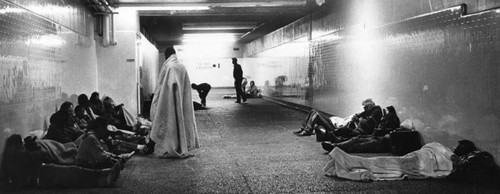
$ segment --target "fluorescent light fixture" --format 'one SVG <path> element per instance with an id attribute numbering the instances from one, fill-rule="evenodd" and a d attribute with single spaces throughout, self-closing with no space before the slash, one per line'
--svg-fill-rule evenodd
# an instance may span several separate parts
<path id="1" fill-rule="evenodd" d="M 241 35 L 241 33 L 199 33 L 195 34 L 184 34 L 182 40 L 182 41 L 187 43 L 187 42 L 191 43 L 196 42 L 204 42 L 202 43 L 208 42 L 212 43 L 225 42 L 225 43 L 230 42 L 235 42 Z"/>
<path id="2" fill-rule="evenodd" d="M 254 29 L 258 25 L 254 22 L 214 22 L 210 23 L 186 23 L 182 24 L 182 30 L 188 31 L 193 30 L 243 30 Z"/>
<path id="3" fill-rule="evenodd" d="M 133 9 L 141 11 L 180 11 L 203 10 L 209 10 L 210 8 L 211 7 L 205 6 L 191 6 L 187 5 L 183 6 L 177 6 L 173 5 L 171 6 L 167 6 L 161 5 L 163 6 L 121 6 L 124 8 Z"/>
<path id="4" fill-rule="evenodd" d="M 305 0 L 301 1 L 295 1 L 285 0 L 277 1 L 279 0 L 274 0 L 272 1 L 261 1 L 245 2 L 225 3 L 214 3 L 213 2 L 212 7 L 224 7 L 228 8 L 247 7 L 286 7 L 303 6 L 307 3 L 306 2 Z"/>

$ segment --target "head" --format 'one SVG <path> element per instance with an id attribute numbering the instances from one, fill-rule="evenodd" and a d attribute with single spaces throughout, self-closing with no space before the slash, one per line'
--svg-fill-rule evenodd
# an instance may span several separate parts
<path id="1" fill-rule="evenodd" d="M 99 93 L 98 92 L 94 92 L 91 94 L 90 101 L 95 101 L 99 100 Z"/>
<path id="2" fill-rule="evenodd" d="M 64 115 L 73 116 L 75 116 L 74 108 L 72 103 L 68 101 L 65 102 L 61 105 L 59 110 L 58 112 Z"/>
<path id="3" fill-rule="evenodd" d="M 372 108 L 376 106 L 372 99 L 370 98 L 363 100 L 362 103 L 363 108 L 366 112 L 366 110 L 370 110 Z"/>
<path id="4" fill-rule="evenodd" d="M 89 123 L 88 129 L 94 132 L 97 138 L 102 139 L 104 139 L 108 137 L 110 133 L 107 128 L 108 123 L 107 123 L 106 119 L 102 118 L 103 117 L 99 117 Z"/>
<path id="5" fill-rule="evenodd" d="M 232 64 L 237 64 L 237 58 L 232 58 Z"/>
<path id="6" fill-rule="evenodd" d="M 5 149 L 24 149 L 23 140 L 21 135 L 17 134 L 13 134 L 7 138 L 5 146 Z"/>
<path id="7" fill-rule="evenodd" d="M 113 100 L 109 97 L 105 97 L 107 98 L 104 98 L 103 103 L 104 111 L 106 112 L 110 112 L 114 109 L 115 105 Z"/>
<path id="8" fill-rule="evenodd" d="M 78 104 L 84 106 L 88 106 L 89 104 L 89 100 L 87 95 L 86 94 L 82 94 L 78 96 Z"/>
<path id="9" fill-rule="evenodd" d="M 458 144 L 454 149 L 454 151 L 453 151 L 455 155 L 460 156 L 464 155 L 471 152 L 476 151 L 478 150 L 474 143 L 468 140 L 461 140 L 457 142 L 459 143 Z"/>
<path id="10" fill-rule="evenodd" d="M 395 108 L 393 106 L 389 106 L 385 108 L 387 109 L 389 113 L 396 113 Z"/>
<path id="11" fill-rule="evenodd" d="M 198 85 L 194 83 L 192 83 L 191 86 L 192 89 L 197 89 Z"/>
<path id="12" fill-rule="evenodd" d="M 86 114 L 85 110 L 83 106 L 79 106 L 75 107 L 75 115 L 79 118 L 84 118 Z"/>
<path id="13" fill-rule="evenodd" d="M 255 84 L 254 80 L 253 82 L 252 80 L 250 83 L 250 86 L 254 86 Z"/>
<path id="14" fill-rule="evenodd" d="M 168 59 L 171 55 L 176 54 L 176 53 L 175 49 L 171 46 L 170 46 L 166 48 L 164 55 L 165 55 L 165 59 Z"/>

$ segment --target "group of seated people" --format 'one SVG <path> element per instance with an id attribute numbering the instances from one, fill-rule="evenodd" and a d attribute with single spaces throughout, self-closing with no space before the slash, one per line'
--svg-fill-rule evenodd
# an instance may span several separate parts
<path id="1" fill-rule="evenodd" d="M 262 97 L 261 91 L 255 86 L 255 82 L 254 81 L 250 81 L 250 84 L 248 90 L 246 90 L 247 80 L 248 79 L 244 78 L 241 85 L 242 85 L 242 90 L 244 94 L 247 98 L 258 98 Z"/>
<path id="2" fill-rule="evenodd" d="M 393 106 L 388 106 L 385 111 L 379 106 L 374 103 L 372 99 L 367 99 L 362 102 L 364 111 L 344 118 L 334 116 L 330 116 L 322 112 L 313 109 L 302 123 L 300 130 L 293 132 L 299 136 L 309 136 L 314 134 L 318 135 L 317 139 L 322 142 L 322 147 L 327 151 L 332 151 L 334 147 L 339 147 L 345 151 L 352 153 L 359 152 L 388 152 L 390 148 L 388 138 L 388 133 L 395 130 L 400 127 L 400 121 Z"/>
<path id="3" fill-rule="evenodd" d="M 73 103 L 67 101 L 62 104 L 59 110 L 50 117 L 50 125 L 45 135 L 40 139 L 35 136 L 29 136 L 24 138 L 24 145 L 21 139 L 21 146 L 18 142 L 22 137 L 17 134 L 12 135 L 7 141 L 5 152 L 3 165 L 9 165 L 10 154 L 12 157 L 20 150 L 19 147 L 22 146 L 21 151 L 40 154 L 40 162 L 49 164 L 70 165 L 77 165 L 85 168 L 96 169 L 110 168 L 117 164 L 123 168 L 123 164 L 135 153 L 146 154 L 152 154 L 154 147 L 148 140 L 147 135 L 151 128 L 151 122 L 142 118 L 133 118 L 123 106 L 123 104 L 116 106 L 112 98 L 106 96 L 101 103 L 98 92 L 94 92 L 89 100 L 86 94 L 81 94 L 78 98 L 78 105 L 73 109 Z"/>
<path id="4" fill-rule="evenodd" d="M 390 152 L 394 147 L 391 143 L 391 133 L 410 131 L 400 120 L 393 106 L 389 106 L 384 110 L 375 104 L 372 99 L 367 99 L 361 102 L 365 111 L 345 118 L 331 116 L 316 110 L 311 111 L 301 125 L 300 130 L 293 132 L 299 136 L 308 136 L 316 134 L 318 141 L 322 141 L 322 148 L 329 152 L 330 160 L 323 169 L 327 176 L 339 177 L 351 180 L 367 181 L 372 180 L 399 180 L 407 178 L 447 178 L 458 181 L 477 184 L 498 184 L 500 169 L 492 155 L 487 152 L 479 150 L 474 143 L 468 140 L 461 140 L 455 148 L 451 149 L 436 142 L 429 143 L 398 156 L 359 157 L 347 153 L 371 153 Z"/>

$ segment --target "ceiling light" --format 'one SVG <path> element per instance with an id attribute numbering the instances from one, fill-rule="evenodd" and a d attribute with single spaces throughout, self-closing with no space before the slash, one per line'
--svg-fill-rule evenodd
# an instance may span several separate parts
<path id="1" fill-rule="evenodd" d="M 211 8 L 207 6 L 122 6 L 120 7 L 126 8 L 133 9 L 141 11 L 179 11 L 186 10 L 184 11 L 197 10 L 208 10 Z"/>
<path id="2" fill-rule="evenodd" d="M 195 42 L 200 43 L 204 43 L 208 42 L 212 43 L 227 42 L 235 42 L 240 36 L 241 38 L 241 33 L 199 33 L 195 34 L 184 34 L 182 40 L 183 42 L 187 42 L 191 43 Z"/>
<path id="3" fill-rule="evenodd" d="M 194 30 L 243 30 L 254 29 L 258 25 L 254 22 L 214 22 L 212 23 L 186 23 L 182 24 L 182 30 L 187 30 L 185 31 Z"/>

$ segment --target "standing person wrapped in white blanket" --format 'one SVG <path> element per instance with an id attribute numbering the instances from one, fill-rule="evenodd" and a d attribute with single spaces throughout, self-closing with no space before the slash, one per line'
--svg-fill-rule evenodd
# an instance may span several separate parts
<path id="1" fill-rule="evenodd" d="M 157 84 L 155 89 L 150 112 L 150 116 L 152 121 L 152 129 L 150 134 L 150 138 L 155 144 L 153 153 L 161 158 L 185 158 L 193 155 L 189 152 L 194 149 L 199 148 L 198 136 L 193 107 L 191 89 L 191 83 L 184 65 L 180 64 L 178 60 L 173 47 L 168 47 L 165 51 L 165 55 L 166 61 L 164 62 L 159 75 Z"/>

